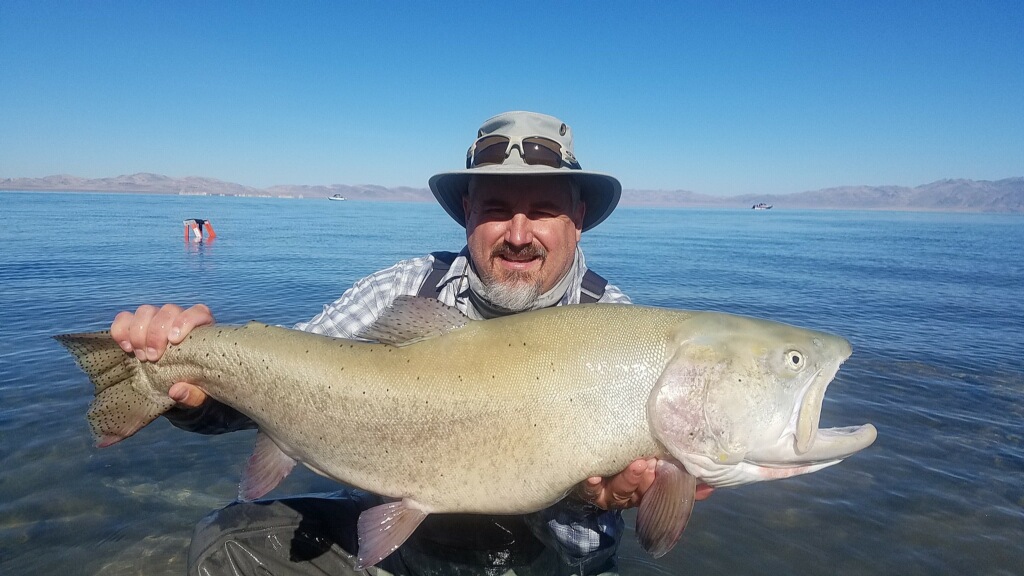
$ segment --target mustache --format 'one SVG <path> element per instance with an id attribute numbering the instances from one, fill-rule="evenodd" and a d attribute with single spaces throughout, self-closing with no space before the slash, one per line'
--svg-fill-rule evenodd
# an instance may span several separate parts
<path id="1" fill-rule="evenodd" d="M 503 257 L 512 259 L 535 258 L 545 259 L 548 253 L 547 250 L 542 247 L 533 244 L 522 246 L 513 246 L 507 243 L 503 243 L 492 250 L 491 257 Z"/>

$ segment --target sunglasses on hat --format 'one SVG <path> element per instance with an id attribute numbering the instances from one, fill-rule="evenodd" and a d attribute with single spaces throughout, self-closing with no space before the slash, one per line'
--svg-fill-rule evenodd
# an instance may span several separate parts
<path id="1" fill-rule="evenodd" d="M 519 148 L 523 161 L 529 165 L 543 165 L 555 168 L 567 167 L 578 170 L 582 168 L 570 151 L 565 150 L 559 142 L 548 138 L 538 136 L 522 138 L 515 140 L 503 135 L 488 135 L 478 139 L 468 151 L 466 165 L 467 169 L 486 165 L 503 164 L 510 154 L 513 147 Z"/>

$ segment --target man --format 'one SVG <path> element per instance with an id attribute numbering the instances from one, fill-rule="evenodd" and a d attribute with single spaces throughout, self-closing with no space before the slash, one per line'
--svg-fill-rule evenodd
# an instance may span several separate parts
<path id="1" fill-rule="evenodd" d="M 467 231 L 467 245 L 460 254 L 440 253 L 402 262 L 359 281 L 318 316 L 294 328 L 332 336 L 356 338 L 399 296 L 417 294 L 436 298 L 479 320 L 545 307 L 583 302 L 630 302 L 625 295 L 588 270 L 578 244 L 581 233 L 601 223 L 615 208 L 622 190 L 619 182 L 611 176 L 582 170 L 574 156 L 571 129 L 555 117 L 526 112 L 508 112 L 485 121 L 467 155 L 466 169 L 434 175 L 428 184 L 443 208 Z M 379 566 L 392 573 L 565 573 L 595 573 L 614 569 L 614 556 L 623 525 L 616 510 L 636 505 L 653 482 L 655 461 L 639 460 L 614 478 L 588 478 L 568 499 L 534 515 L 499 517 L 456 515 L 430 516 L 406 544 Z M 358 512 L 379 502 L 376 496 L 351 490 L 331 498 L 296 498 L 267 503 L 235 504 L 209 517 L 197 528 L 190 552 L 190 574 L 246 573 L 259 567 L 274 573 L 352 573 L 350 553 L 355 551 L 354 522 Z M 142 360 L 157 361 L 168 343 L 177 344 L 196 326 L 214 323 L 209 309 L 201 304 L 185 310 L 173 305 L 140 307 L 135 313 L 121 312 L 111 326 L 111 334 L 123 349 Z M 168 391 L 181 408 L 168 416 L 177 426 L 200 432 L 218 432 L 252 427 L 246 417 L 213 400 L 197 387 L 182 381 Z"/>

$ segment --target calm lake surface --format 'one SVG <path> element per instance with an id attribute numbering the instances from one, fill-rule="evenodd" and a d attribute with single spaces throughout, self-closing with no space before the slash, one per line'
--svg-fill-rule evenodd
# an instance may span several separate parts
<path id="1" fill-rule="evenodd" d="M 583 239 L 589 264 L 641 304 L 724 311 L 763 317 L 840 334 L 852 342 L 854 351 L 825 396 L 822 427 L 875 423 L 880 435 L 874 446 L 836 466 L 808 476 L 720 491 L 698 506 L 680 544 L 667 556 L 654 562 L 627 535 L 621 556 L 623 574 L 1020 574 L 1024 568 L 1024 218 L 1018 215 L 786 211 L 664 210 L 622 208 Z M 94 449 L 85 418 L 93 387 L 51 336 L 58 333 L 106 329 L 117 311 L 146 303 L 209 303 L 219 322 L 259 321 L 287 325 L 310 318 L 359 278 L 400 259 L 463 246 L 465 234 L 436 205 L 140 195 L 0 193 L 0 574 L 182 574 L 192 527 L 203 515 L 230 502 L 255 435 L 248 432 L 209 437 L 179 431 L 161 419 L 120 445 Z M 337 489 L 335 484 L 298 468 L 271 496 Z M 182 218 L 210 218 L 220 237 L 200 245 L 183 242 Z"/>

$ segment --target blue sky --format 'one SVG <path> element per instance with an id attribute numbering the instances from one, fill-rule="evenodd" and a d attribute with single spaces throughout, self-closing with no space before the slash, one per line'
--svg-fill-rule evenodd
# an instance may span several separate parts
<path id="1" fill-rule="evenodd" d="M 40 177 L 57 173 L 99 178 L 137 172 L 208 176 L 260 187 L 278 184 L 370 184 L 423 187 L 431 174 L 460 167 L 478 126 L 491 115 L 516 108 L 556 115 L 574 127 L 577 156 L 585 168 L 616 174 L 627 189 L 684 189 L 707 194 L 788 193 L 839 185 L 918 185 L 944 178 L 997 179 L 1024 175 L 1024 2 L 863 1 L 751 2 L 361 2 L 91 1 L 0 0 L 0 177 Z"/>

